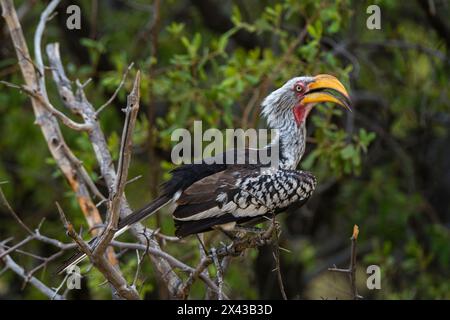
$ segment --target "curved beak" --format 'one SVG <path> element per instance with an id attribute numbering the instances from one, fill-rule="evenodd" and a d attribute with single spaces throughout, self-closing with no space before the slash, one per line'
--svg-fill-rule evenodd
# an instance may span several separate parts
<path id="1" fill-rule="evenodd" d="M 335 103 L 351 111 L 350 104 L 350 99 L 349 95 L 347 91 L 341 82 L 335 77 L 330 75 L 324 74 L 319 75 L 315 76 L 313 81 L 308 84 L 308 92 L 301 101 L 302 104 L 318 103 L 325 102 L 330 102 Z"/>

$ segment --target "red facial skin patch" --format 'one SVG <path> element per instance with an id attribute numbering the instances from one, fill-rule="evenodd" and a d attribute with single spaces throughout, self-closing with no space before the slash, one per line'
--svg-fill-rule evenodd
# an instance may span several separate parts
<path id="1" fill-rule="evenodd" d="M 307 108 L 303 105 L 299 104 L 293 108 L 294 117 L 297 124 L 299 126 L 303 123 L 307 115 Z"/>
<path id="2" fill-rule="evenodd" d="M 309 104 L 305 105 L 301 104 L 297 104 L 293 109 L 294 117 L 297 124 L 300 127 L 306 119 L 313 106 L 313 104 Z"/>

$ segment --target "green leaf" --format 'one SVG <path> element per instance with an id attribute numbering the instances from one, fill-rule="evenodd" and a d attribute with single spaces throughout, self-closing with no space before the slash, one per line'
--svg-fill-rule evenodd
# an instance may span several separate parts
<path id="1" fill-rule="evenodd" d="M 167 27 L 167 31 L 173 35 L 174 36 L 178 36 L 184 29 L 185 25 L 182 23 L 173 22 Z"/>
<path id="2" fill-rule="evenodd" d="M 345 148 L 341 150 L 340 154 L 341 154 L 342 159 L 347 160 L 351 159 L 352 158 L 357 154 L 357 152 L 353 145 L 350 144 L 345 147 Z"/>
<path id="3" fill-rule="evenodd" d="M 233 5 L 232 12 L 231 20 L 233 23 L 233 24 L 237 26 L 241 24 L 242 18 L 239 8 L 237 5 Z"/>

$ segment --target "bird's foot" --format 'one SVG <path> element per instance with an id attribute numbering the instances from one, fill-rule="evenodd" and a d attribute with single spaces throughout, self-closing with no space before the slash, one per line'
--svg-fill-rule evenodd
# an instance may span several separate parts
<path id="1" fill-rule="evenodd" d="M 227 244 L 223 242 L 220 243 L 221 246 L 219 247 L 215 250 L 215 254 L 222 255 L 238 256 L 240 253 L 235 250 L 234 247 L 235 242 L 234 242 L 231 244 Z M 208 256 L 212 258 L 214 253 L 212 249 L 208 252 Z"/>
<path id="2" fill-rule="evenodd" d="M 264 229 L 256 227 L 252 227 L 246 226 L 236 225 L 233 230 L 242 233 L 250 233 L 259 235 L 260 234 L 264 233 L 265 231 Z"/>
<path id="3" fill-rule="evenodd" d="M 278 237 L 280 235 L 281 231 L 281 227 L 280 223 L 276 220 L 274 219 L 273 221 L 273 225 L 276 233 Z"/>
<path id="4" fill-rule="evenodd" d="M 269 244 L 272 242 L 274 233 L 278 236 L 280 235 L 281 231 L 281 227 L 279 222 L 275 220 L 272 220 L 272 224 L 266 229 L 261 229 L 261 231 L 256 234 L 255 240 L 259 247 L 260 246 L 261 246 Z"/>

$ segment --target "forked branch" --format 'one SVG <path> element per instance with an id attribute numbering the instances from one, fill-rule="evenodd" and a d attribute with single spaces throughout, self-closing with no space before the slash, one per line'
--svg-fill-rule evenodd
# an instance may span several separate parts
<path id="1" fill-rule="evenodd" d="M 351 242 L 351 247 L 350 264 L 347 269 L 342 269 L 335 267 L 327 269 L 332 272 L 338 272 L 348 274 L 350 282 L 351 292 L 352 298 L 355 300 L 364 298 L 358 294 L 356 282 L 356 273 L 357 255 L 356 246 L 357 240 L 359 233 L 359 227 L 356 225 L 354 225 L 352 237 L 350 238 Z"/>

